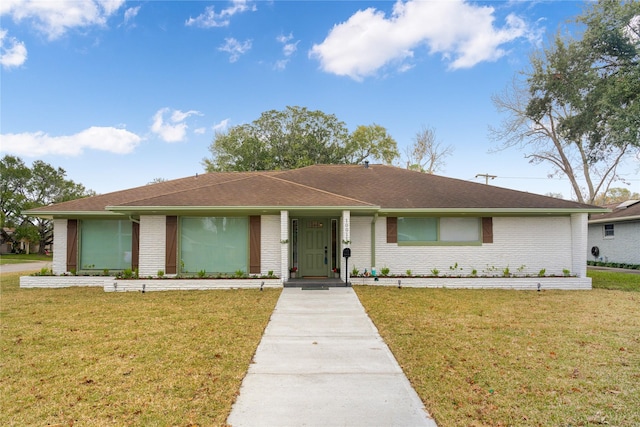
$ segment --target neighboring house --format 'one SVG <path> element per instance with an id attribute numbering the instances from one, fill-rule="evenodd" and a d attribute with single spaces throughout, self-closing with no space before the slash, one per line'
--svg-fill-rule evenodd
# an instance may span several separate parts
<path id="1" fill-rule="evenodd" d="M 349 270 L 355 267 L 361 272 L 388 267 L 391 274 L 429 275 L 435 268 L 441 272 L 468 275 L 475 269 L 478 275 L 497 275 L 506 268 L 515 273 L 536 276 L 543 268 L 547 275 L 565 275 L 569 272 L 591 286 L 586 276 L 587 230 L 588 213 L 605 212 L 601 208 L 564 200 L 412 171 L 389 165 L 318 165 L 286 171 L 208 173 L 29 210 L 28 214 L 54 219 L 53 271 L 57 274 L 72 271 L 96 272 L 137 269 L 142 277 L 190 272 L 267 274 L 271 270 L 286 282 L 292 267 L 303 278 L 332 277 L 334 267 L 345 277 L 344 248 L 350 247 Z"/>
<path id="2" fill-rule="evenodd" d="M 592 214 L 588 222 L 588 260 L 640 265 L 640 200 L 631 200 L 614 206 L 610 206 L 611 213 Z"/>

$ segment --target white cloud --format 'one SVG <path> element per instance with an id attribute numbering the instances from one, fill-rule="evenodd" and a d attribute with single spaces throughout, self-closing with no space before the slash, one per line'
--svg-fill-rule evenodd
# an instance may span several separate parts
<path id="1" fill-rule="evenodd" d="M 198 135 L 202 135 L 206 133 L 206 129 L 205 127 L 202 127 L 194 129 L 194 133 Z"/>
<path id="2" fill-rule="evenodd" d="M 0 9 L 0 15 L 10 15 L 15 22 L 28 21 L 32 23 L 35 28 L 47 35 L 50 40 L 56 39 L 66 33 L 69 29 L 77 27 L 86 27 L 96 25 L 101 26 L 105 25 L 109 17 L 113 14 L 124 4 L 124 0 L 58 0 L 54 1 L 34 0 L 11 0 L 3 1 L 3 5 Z"/>
<path id="3" fill-rule="evenodd" d="M 230 55 L 229 61 L 232 63 L 236 62 L 240 56 L 250 50 L 252 46 L 252 40 L 247 40 L 241 43 L 234 38 L 225 38 L 225 44 L 221 46 L 218 50 L 229 53 Z"/>
<path id="4" fill-rule="evenodd" d="M 203 115 L 198 111 L 192 110 L 185 112 L 178 110 L 173 110 L 173 112 L 168 108 L 161 108 L 153 117 L 153 123 L 151 127 L 151 131 L 159 136 L 163 140 L 170 143 L 177 142 L 183 142 L 186 138 L 186 132 L 189 126 L 184 122 L 187 118 L 193 115 Z M 165 121 L 165 115 L 171 112 L 168 122 Z"/>
<path id="5" fill-rule="evenodd" d="M 18 41 L 13 37 L 7 37 L 7 30 L 0 30 L 0 64 L 5 68 L 19 67 L 27 60 L 27 50 L 23 42 Z"/>
<path id="6" fill-rule="evenodd" d="M 397 0 L 390 17 L 386 17 L 384 13 L 373 8 L 358 11 L 345 22 L 335 25 L 322 43 L 314 45 L 309 53 L 310 57 L 318 59 L 324 71 L 353 78 L 359 80 L 375 73 L 384 66 L 395 64 L 402 70 L 406 70 L 416 48 L 426 45 L 431 53 L 439 53 L 449 64 L 450 69 L 469 68 L 483 61 L 494 61 L 507 53 L 500 46 L 521 37 L 530 37 L 531 32 L 523 20 L 514 15 L 509 15 L 504 26 L 498 29 L 494 25 L 495 17 L 493 7 L 470 4 L 462 0 L 441 1 Z"/>
<path id="7" fill-rule="evenodd" d="M 231 120 L 227 118 L 216 124 L 212 127 L 213 131 L 216 132 L 224 132 L 228 127 L 230 121 Z"/>
<path id="8" fill-rule="evenodd" d="M 124 129 L 111 127 L 91 127 L 76 134 L 67 136 L 51 136 L 43 132 L 12 134 L 2 134 L 2 150 L 19 156 L 32 157 L 37 157 L 45 155 L 61 155 L 76 156 L 82 154 L 86 148 L 120 154 L 126 154 L 132 152 L 142 139 L 137 135 Z"/>
<path id="9" fill-rule="evenodd" d="M 277 70 L 284 70 L 289 62 L 289 57 L 293 55 L 297 50 L 298 41 L 291 43 L 291 40 L 293 40 L 293 34 L 291 33 L 288 35 L 281 35 L 275 38 L 279 43 L 283 44 L 283 53 L 286 59 L 280 59 L 275 62 L 274 67 Z"/>
<path id="10" fill-rule="evenodd" d="M 124 25 L 129 25 L 134 18 L 136 17 L 139 12 L 141 8 L 141 6 L 137 6 L 135 7 L 127 8 L 124 14 Z"/>
<path id="11" fill-rule="evenodd" d="M 205 28 L 220 27 L 227 27 L 230 23 L 230 19 L 233 15 L 248 11 L 256 11 L 257 7 L 249 1 L 245 0 L 233 0 L 231 5 L 216 15 L 214 6 L 207 6 L 202 14 L 195 18 L 189 18 L 184 24 L 188 26 L 196 26 Z"/>

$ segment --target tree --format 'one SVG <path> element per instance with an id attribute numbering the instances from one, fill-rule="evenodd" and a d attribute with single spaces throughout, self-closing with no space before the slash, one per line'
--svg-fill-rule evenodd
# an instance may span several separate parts
<path id="1" fill-rule="evenodd" d="M 407 169 L 414 170 L 431 174 L 436 173 L 444 167 L 444 158 L 452 154 L 455 148 L 451 145 L 443 146 L 442 143 L 437 141 L 436 136 L 435 129 L 423 126 L 421 130 L 417 132 L 412 145 L 405 150 L 407 161 Z"/>
<path id="2" fill-rule="evenodd" d="M 46 219 L 26 216 L 21 212 L 25 210 L 93 195 L 93 191 L 86 190 L 85 187 L 70 180 L 65 179 L 66 173 L 62 168 L 55 168 L 40 160 L 34 161 L 31 168 L 27 167 L 21 159 L 13 156 L 5 155 L 0 162 L 0 172 L 3 178 L 0 194 L 0 206 L 2 217 L 3 239 L 14 242 L 24 237 L 31 241 L 40 243 L 40 253 L 44 253 L 45 247 L 53 242 L 52 222 Z M 3 227 L 16 229 L 12 235 L 7 234 Z"/>
<path id="3" fill-rule="evenodd" d="M 629 189 L 618 187 L 614 187 L 616 188 L 611 188 L 605 193 L 599 195 L 594 202 L 596 204 L 602 206 L 608 204 L 621 203 L 630 200 L 640 200 L 640 193 L 634 192 L 632 193 Z"/>
<path id="4" fill-rule="evenodd" d="M 311 111 L 302 107 L 287 107 L 284 111 L 271 110 L 263 113 L 254 122 L 233 127 L 225 132 L 217 132 L 209 149 L 213 157 L 203 159 L 203 164 L 208 172 L 223 171 L 283 170 L 294 169 L 315 164 L 339 164 L 358 163 L 366 158 L 375 159 L 390 163 L 398 155 L 397 145 L 381 125 L 360 126 L 350 135 L 345 124 L 335 116 L 318 111 Z"/>
<path id="5" fill-rule="evenodd" d="M 635 16 L 640 16 L 640 3 L 622 3 L 605 0 L 591 6 L 578 20 L 587 26 L 582 39 L 574 39 L 558 34 L 550 46 L 531 57 L 531 70 L 523 73 L 525 80 L 514 79 L 513 85 L 504 92 L 492 98 L 497 110 L 508 115 L 499 127 L 490 129 L 492 138 L 503 143 L 497 150 L 518 147 L 527 151 L 525 157 L 533 163 L 550 163 L 553 167 L 552 175 L 561 174 L 568 178 L 578 201 L 593 203 L 598 194 L 607 191 L 612 183 L 620 179 L 617 168 L 640 148 L 638 98 L 640 91 L 640 78 L 638 60 L 638 39 L 628 36 L 633 32 Z"/>

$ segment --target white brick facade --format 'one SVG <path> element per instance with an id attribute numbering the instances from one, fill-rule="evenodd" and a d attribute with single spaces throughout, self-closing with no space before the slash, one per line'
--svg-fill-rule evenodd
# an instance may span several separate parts
<path id="1" fill-rule="evenodd" d="M 604 237 L 604 227 L 605 223 L 588 224 L 588 243 L 585 249 L 588 260 L 594 260 L 608 262 L 635 264 L 640 264 L 640 221 L 630 221 L 626 222 L 610 222 L 605 224 L 614 224 L 613 237 Z M 591 248 L 595 246 L 599 248 L 599 255 L 596 259 L 591 253 Z"/>
<path id="2" fill-rule="evenodd" d="M 54 238 L 53 249 L 53 258 L 52 267 L 53 273 L 58 275 L 66 272 L 67 236 L 67 219 L 54 219 L 53 222 L 54 229 L 53 234 Z"/>
<path id="3" fill-rule="evenodd" d="M 161 269 L 164 273 L 165 267 L 166 239 L 166 217 L 162 215 L 142 215 L 140 219 L 139 259 L 139 277 L 156 276 Z"/>
<path id="4" fill-rule="evenodd" d="M 571 214 L 572 249 L 572 262 L 571 273 L 579 277 L 586 277 L 587 269 L 585 254 L 587 246 L 587 239 L 588 230 L 587 226 L 588 214 Z"/>
<path id="5" fill-rule="evenodd" d="M 572 274 L 580 275 L 580 262 L 585 263 L 584 257 L 571 255 L 583 245 L 580 239 L 582 218 L 575 218 L 575 231 L 572 226 L 573 217 L 493 217 L 494 243 L 477 246 L 402 246 L 386 243 L 386 218 L 382 217 L 377 220 L 375 228 L 375 260 L 378 273 L 384 267 L 388 267 L 391 274 L 403 275 L 410 269 L 412 274 L 423 275 L 430 274 L 435 267 L 441 274 L 470 275 L 475 268 L 478 275 L 499 275 L 507 266 L 511 273 L 537 275 L 541 269 L 545 269 L 547 275 L 562 275 L 565 269 L 571 270 Z M 365 268 L 371 270 L 370 259 L 370 226 L 372 217 L 352 217 L 352 257 L 349 270 L 355 265 L 362 273 Z M 449 269 L 457 263 L 459 268 L 455 272 Z"/>
<path id="6" fill-rule="evenodd" d="M 269 271 L 273 271 L 275 275 L 280 275 L 281 265 L 281 247 L 287 247 L 280 243 L 281 216 L 273 215 L 261 217 L 261 274 L 266 275 Z"/>

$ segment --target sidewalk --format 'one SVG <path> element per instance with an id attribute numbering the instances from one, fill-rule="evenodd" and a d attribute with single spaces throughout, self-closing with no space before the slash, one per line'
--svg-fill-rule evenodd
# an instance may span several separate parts
<path id="1" fill-rule="evenodd" d="M 238 398 L 227 421 L 232 426 L 424 426 L 436 427 L 436 423 L 430 417 L 387 346 L 366 314 L 352 288 L 334 288 L 311 290 L 296 288 L 284 288 L 257 350 L 254 360 L 242 384 Z"/>

